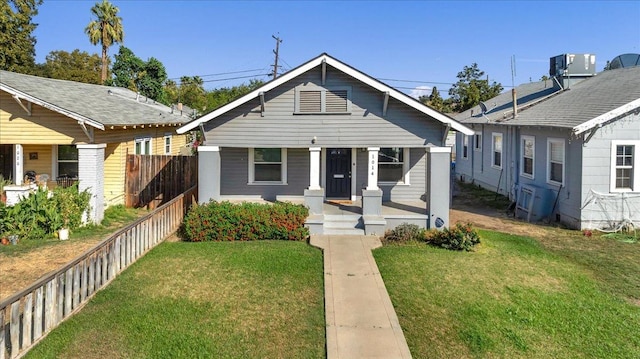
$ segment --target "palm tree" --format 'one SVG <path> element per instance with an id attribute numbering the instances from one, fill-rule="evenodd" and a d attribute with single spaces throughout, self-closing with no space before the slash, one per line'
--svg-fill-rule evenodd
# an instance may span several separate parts
<path id="1" fill-rule="evenodd" d="M 101 82 L 104 83 L 107 78 L 107 66 L 108 62 L 107 53 L 108 48 L 114 43 L 123 43 L 124 34 L 121 17 L 117 16 L 119 9 L 106 0 L 101 3 L 97 3 L 91 8 L 91 12 L 97 19 L 91 21 L 85 29 L 85 32 L 89 37 L 90 42 L 94 45 L 101 44 L 102 48 L 102 63 Z"/>

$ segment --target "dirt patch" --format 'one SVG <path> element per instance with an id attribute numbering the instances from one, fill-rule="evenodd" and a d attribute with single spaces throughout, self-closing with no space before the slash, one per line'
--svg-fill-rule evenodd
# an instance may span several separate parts
<path id="1" fill-rule="evenodd" d="M 94 239 L 70 240 L 41 248 L 24 254 L 10 256 L 4 253 L 0 253 L 0 301 L 8 297 L 18 291 L 28 286 L 41 277 L 63 266 L 102 240 L 99 238 Z"/>

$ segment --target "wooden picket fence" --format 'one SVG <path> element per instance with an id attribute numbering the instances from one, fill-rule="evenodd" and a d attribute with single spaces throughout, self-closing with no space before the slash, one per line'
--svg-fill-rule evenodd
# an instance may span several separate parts
<path id="1" fill-rule="evenodd" d="M 152 209 L 171 200 L 188 189 L 196 185 L 198 178 L 198 161 L 197 156 L 144 155 L 137 155 L 127 154 L 125 178 L 125 207 L 145 207 Z"/>
<path id="2" fill-rule="evenodd" d="M 92 248 L 56 272 L 42 277 L 24 290 L 0 302 L 0 359 L 20 357 L 62 322 L 80 310 L 96 292 L 107 286 L 117 275 L 155 246 L 178 229 L 188 209 L 196 199 L 198 186 L 194 186 L 169 202 L 159 207 L 155 211 L 124 228 Z"/>

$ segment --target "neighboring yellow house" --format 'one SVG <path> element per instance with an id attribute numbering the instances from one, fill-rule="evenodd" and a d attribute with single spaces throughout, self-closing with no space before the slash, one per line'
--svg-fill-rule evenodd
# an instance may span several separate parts
<path id="1" fill-rule="evenodd" d="M 181 125 L 190 121 L 189 115 L 177 109 L 165 106 L 127 89 L 45 78 L 4 71 L 0 71 L 0 174 L 5 178 L 11 178 L 16 185 L 21 185 L 27 172 L 34 171 L 41 178 L 46 174 L 49 178 L 48 185 L 52 186 L 65 178 L 78 179 L 80 189 L 89 188 L 92 192 L 92 220 L 101 221 L 103 209 L 111 205 L 124 203 L 124 187 L 126 154 L 174 155 L 190 153 L 186 141 L 186 135 L 179 135 L 174 131 Z"/>

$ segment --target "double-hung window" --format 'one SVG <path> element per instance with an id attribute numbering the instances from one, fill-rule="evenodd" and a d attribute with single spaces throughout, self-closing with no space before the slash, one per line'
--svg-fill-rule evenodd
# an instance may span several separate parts
<path id="1" fill-rule="evenodd" d="M 286 149 L 276 148 L 249 148 L 249 184 L 286 184 Z"/>
<path id="2" fill-rule="evenodd" d="M 346 86 L 338 87 L 332 87 L 326 88 L 314 85 L 296 86 L 295 97 L 295 114 L 342 114 L 351 112 L 351 88 Z"/>
<path id="3" fill-rule="evenodd" d="M 640 141 L 612 141 L 611 158 L 612 167 L 611 174 L 611 184 L 610 188 L 612 192 L 630 192 L 638 190 L 638 176 L 634 173 L 639 169 L 635 164 L 636 147 L 640 146 Z"/>
<path id="4" fill-rule="evenodd" d="M 78 150 L 76 146 L 72 145 L 57 145 L 57 175 L 62 177 L 77 178 L 78 176 Z"/>
<path id="5" fill-rule="evenodd" d="M 172 140 L 172 136 L 169 132 L 169 134 L 165 134 L 164 139 L 163 137 L 164 143 L 164 154 L 167 155 L 171 155 Z"/>
<path id="6" fill-rule="evenodd" d="M 534 177 L 535 149 L 535 137 L 531 136 L 521 136 L 521 176 L 533 179 Z"/>
<path id="7" fill-rule="evenodd" d="M 499 169 L 503 168 L 502 165 L 503 155 L 502 157 L 503 149 L 503 138 L 501 133 L 492 133 L 492 167 Z"/>
<path id="8" fill-rule="evenodd" d="M 462 158 L 464 159 L 468 159 L 469 138 L 469 136 L 463 134 L 462 137 Z"/>
<path id="9" fill-rule="evenodd" d="M 553 139 L 551 138 L 547 140 L 547 182 L 554 184 L 561 185 L 564 183 L 565 143 L 564 139 Z"/>
<path id="10" fill-rule="evenodd" d="M 482 149 L 482 134 L 480 133 L 478 133 L 474 135 L 474 150 L 479 151 L 483 150 Z"/>
<path id="11" fill-rule="evenodd" d="M 400 183 L 409 184 L 408 168 L 409 168 L 409 148 L 392 147 L 390 148 L 380 148 L 378 155 L 378 181 L 382 183 Z"/>
<path id="12" fill-rule="evenodd" d="M 152 154 L 151 145 L 151 138 L 149 137 L 139 137 L 135 139 L 134 144 L 135 154 L 139 154 L 146 155 Z"/>

